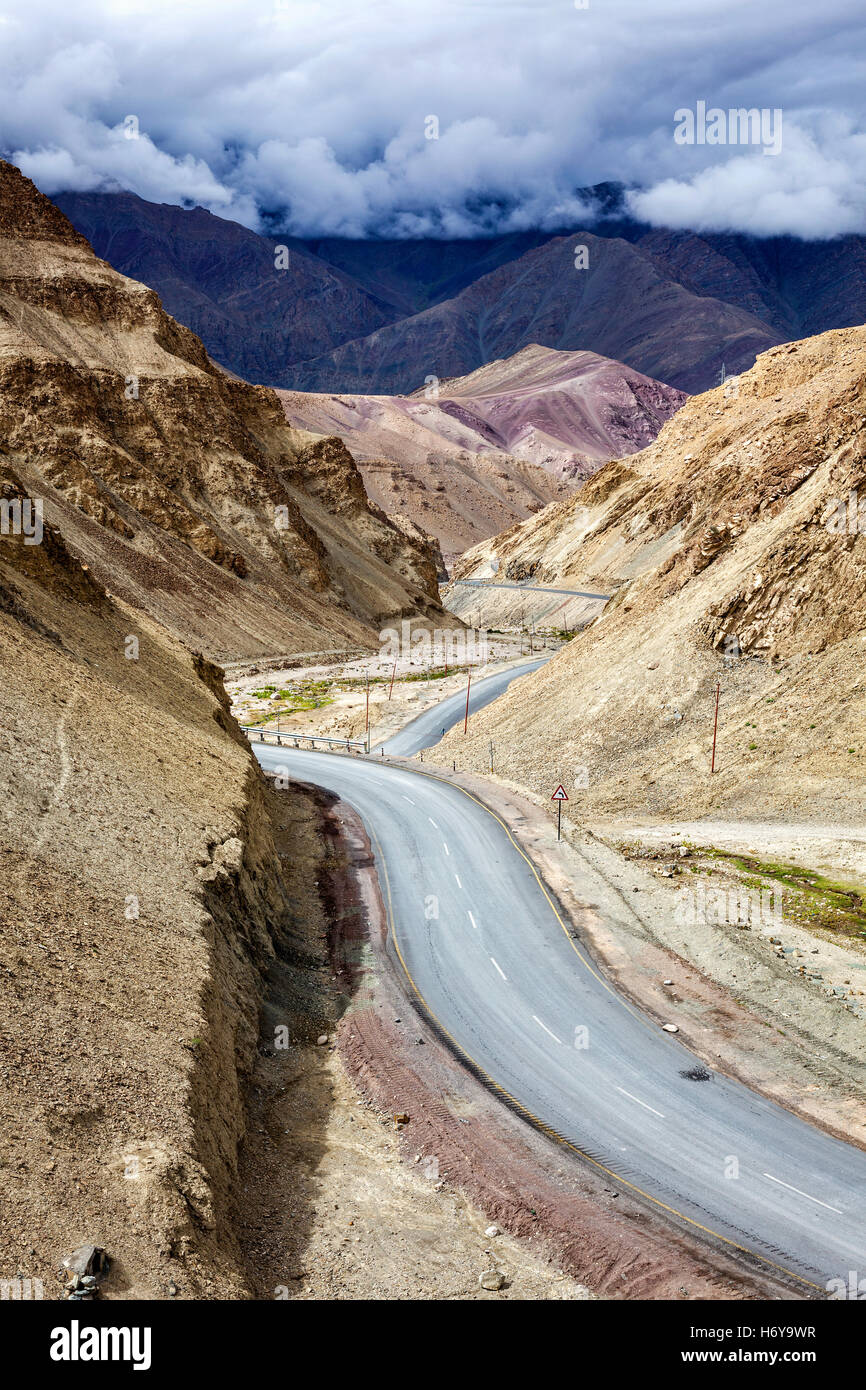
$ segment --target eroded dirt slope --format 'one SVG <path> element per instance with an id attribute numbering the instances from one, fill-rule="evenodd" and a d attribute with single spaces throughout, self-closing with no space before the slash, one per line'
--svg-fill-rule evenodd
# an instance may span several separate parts
<path id="1" fill-rule="evenodd" d="M 2 833 L 0 884 L 0 1123 L 2 1276 L 42 1279 L 46 1297 L 59 1297 L 59 1260 L 84 1243 L 105 1247 L 112 1259 L 111 1296 L 168 1297 L 174 1284 L 181 1296 L 239 1296 L 245 1290 L 225 1212 L 244 1120 L 242 1087 L 255 1055 L 261 972 L 272 955 L 271 938 L 289 919 L 260 776 L 228 713 L 218 670 L 167 636 L 151 619 L 110 598 L 50 527 L 38 546 L 9 535 L 0 539 L 0 774 Z M 20 481 L 5 467 L 3 497 L 20 495 Z"/>

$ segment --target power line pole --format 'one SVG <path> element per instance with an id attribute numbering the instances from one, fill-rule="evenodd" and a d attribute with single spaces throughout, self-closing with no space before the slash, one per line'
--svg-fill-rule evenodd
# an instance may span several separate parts
<path id="1" fill-rule="evenodd" d="M 469 701 L 471 682 L 471 668 L 469 668 L 468 677 L 466 703 L 464 726 L 464 735 L 466 734 L 468 725 Z"/>
<path id="2" fill-rule="evenodd" d="M 714 728 L 712 754 L 711 761 L 711 774 L 713 774 L 715 769 L 715 761 L 717 734 L 720 691 L 720 682 L 717 682 L 715 708 Z"/>

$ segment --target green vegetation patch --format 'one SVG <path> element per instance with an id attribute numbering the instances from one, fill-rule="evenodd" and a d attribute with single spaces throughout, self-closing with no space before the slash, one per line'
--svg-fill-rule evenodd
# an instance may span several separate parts
<path id="1" fill-rule="evenodd" d="M 261 715 L 254 723 L 266 722 L 274 714 L 288 714 L 320 708 L 333 702 L 334 682 L 327 680 L 303 680 L 280 689 L 274 686 L 266 686 L 250 693 L 253 697 L 261 699 L 272 699 L 276 697 L 280 701 L 279 705 Z"/>
<path id="2" fill-rule="evenodd" d="M 688 844 L 688 848 L 697 856 L 724 862 L 741 875 L 745 885 L 758 891 L 773 883 L 781 885 L 783 910 L 788 917 L 809 928 L 832 930 L 851 937 L 866 937 L 866 888 L 843 884 L 828 878 L 818 872 L 782 862 L 766 861 L 716 848 Z"/>

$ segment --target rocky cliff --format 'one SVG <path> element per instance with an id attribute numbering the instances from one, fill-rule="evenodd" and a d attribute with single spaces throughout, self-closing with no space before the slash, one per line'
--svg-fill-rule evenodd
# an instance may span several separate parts
<path id="1" fill-rule="evenodd" d="M 428 546 L 397 528 L 366 496 L 356 465 L 343 445 L 290 429 L 273 392 L 233 380 L 213 365 L 198 338 L 166 315 L 153 291 L 120 275 L 96 257 L 59 211 L 12 166 L 0 163 L 0 422 L 10 461 L 31 493 L 44 497 L 47 517 L 60 525 L 68 544 L 112 593 L 151 613 L 173 631 L 211 655 L 227 658 L 363 642 L 394 616 L 439 617 L 434 555 Z"/>

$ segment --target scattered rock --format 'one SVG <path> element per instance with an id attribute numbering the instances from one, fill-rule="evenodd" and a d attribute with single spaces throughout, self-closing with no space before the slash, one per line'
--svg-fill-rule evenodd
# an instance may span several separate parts
<path id="1" fill-rule="evenodd" d="M 668 1024 L 663 1025 L 663 1030 L 672 1033 L 677 1033 L 679 1030 L 677 1025 L 670 1023 L 666 1023 Z"/>
<path id="2" fill-rule="evenodd" d="M 505 1278 L 503 1272 L 493 1269 L 483 1272 L 479 1277 L 479 1283 L 483 1289 L 494 1291 L 501 1289 L 505 1283 Z"/>
<path id="3" fill-rule="evenodd" d="M 493 1224 L 485 1229 L 485 1235 L 492 1238 L 501 1234 L 500 1229 L 497 1225 Z"/>
<path id="4" fill-rule="evenodd" d="M 322 1046 L 328 1043 L 328 1034 L 323 1034 L 318 1036 L 316 1042 L 318 1046 Z"/>
<path id="5" fill-rule="evenodd" d="M 106 1277 L 110 1269 L 110 1260 L 103 1248 L 85 1244 L 63 1259 L 63 1266 L 67 1273 L 66 1296 L 69 1301 L 81 1301 L 95 1298 L 98 1284 Z"/>

